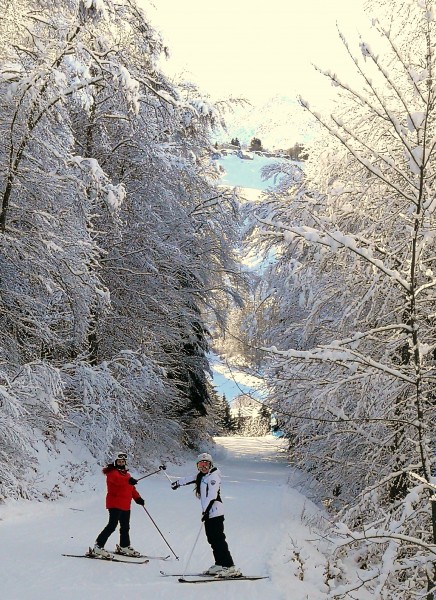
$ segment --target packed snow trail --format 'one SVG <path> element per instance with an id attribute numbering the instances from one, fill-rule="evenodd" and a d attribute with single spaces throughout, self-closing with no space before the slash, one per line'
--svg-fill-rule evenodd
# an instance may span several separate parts
<path id="1" fill-rule="evenodd" d="M 217 446 L 212 451 L 215 462 L 223 473 L 222 494 L 226 512 L 225 529 L 230 550 L 236 564 L 245 575 L 268 575 L 270 579 L 257 581 L 224 582 L 220 585 L 182 585 L 174 578 L 161 577 L 159 571 L 183 573 L 200 526 L 201 509 L 190 485 L 173 491 L 165 474 L 158 474 L 138 483 L 138 489 L 145 499 L 147 509 L 181 560 L 151 561 L 144 566 L 62 557 L 62 553 L 78 554 L 86 551 L 106 523 L 107 515 L 104 505 L 105 477 L 96 478 L 96 490 L 89 489 L 62 501 L 38 503 L 24 502 L 12 503 L 0 508 L 0 546 L 1 600 L 94 600 L 99 597 L 108 600 L 197 600 L 207 594 L 208 600 L 245 600 L 320 600 L 324 597 L 322 581 L 322 560 L 306 541 L 314 535 L 300 522 L 303 514 L 318 514 L 319 510 L 298 491 L 291 489 L 288 480 L 296 475 L 287 464 L 283 441 L 268 436 L 264 438 L 217 438 Z M 144 554 L 157 555 L 167 554 L 167 547 L 141 507 L 132 503 L 131 544 Z M 202 531 L 188 568 L 189 573 L 207 569 L 213 562 L 212 553 Z M 296 543 L 299 548 L 306 548 L 306 567 L 310 567 L 310 577 L 306 574 L 303 581 L 292 551 Z M 168 465 L 167 474 L 173 478 L 195 472 L 195 458 L 181 466 Z M 118 541 L 116 532 L 108 541 L 107 548 L 112 549 Z"/>

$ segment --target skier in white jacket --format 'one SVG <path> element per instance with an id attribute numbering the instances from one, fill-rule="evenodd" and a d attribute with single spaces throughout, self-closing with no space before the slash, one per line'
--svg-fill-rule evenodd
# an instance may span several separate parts
<path id="1" fill-rule="evenodd" d="M 195 476 L 181 478 L 173 482 L 171 488 L 175 490 L 182 486 L 194 484 L 196 496 L 200 499 L 202 510 L 202 519 L 204 523 L 206 536 L 214 555 L 215 562 L 204 574 L 226 577 L 236 577 L 241 576 L 241 572 L 236 568 L 229 550 L 224 531 L 224 508 L 220 494 L 221 476 L 220 471 L 214 466 L 211 454 L 203 453 L 198 456 L 196 464 L 198 472 Z"/>

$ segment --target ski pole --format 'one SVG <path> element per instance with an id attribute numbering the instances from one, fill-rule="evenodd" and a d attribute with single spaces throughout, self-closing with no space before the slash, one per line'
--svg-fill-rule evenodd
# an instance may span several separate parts
<path id="1" fill-rule="evenodd" d="M 145 511 L 155 527 L 163 539 L 170 550 L 177 560 L 179 560 L 179 557 L 175 554 L 173 550 L 167 541 L 159 528 L 156 523 L 151 516 L 147 509 L 143 506 L 144 511 Z"/>
<path id="2" fill-rule="evenodd" d="M 164 470 L 167 468 L 163 465 L 160 465 L 158 470 L 157 470 L 153 472 L 143 476 L 137 479 L 138 482 L 145 478 L 146 478 L 154 474 L 158 473 L 162 470 Z"/>
<path id="3" fill-rule="evenodd" d="M 182 577 L 183 579 L 186 573 L 196 546 L 201 532 L 203 528 L 203 523 L 201 523 L 201 525 L 197 535 L 193 546 L 187 561 L 184 569 Z"/>
<path id="4" fill-rule="evenodd" d="M 164 469 L 164 473 L 167 478 L 168 479 L 170 483 L 173 483 L 171 479 L 168 475 Z"/>

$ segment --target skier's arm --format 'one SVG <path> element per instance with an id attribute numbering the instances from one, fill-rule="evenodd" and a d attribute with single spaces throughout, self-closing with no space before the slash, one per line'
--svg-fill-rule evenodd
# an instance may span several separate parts
<path id="1" fill-rule="evenodd" d="M 141 497 L 139 493 L 133 485 L 132 490 L 132 498 L 135 502 Z"/>
<path id="2" fill-rule="evenodd" d="M 193 476 L 189 477 L 180 478 L 174 481 L 171 485 L 173 489 L 177 489 L 178 487 L 196 483 L 196 476 L 192 477 Z"/>

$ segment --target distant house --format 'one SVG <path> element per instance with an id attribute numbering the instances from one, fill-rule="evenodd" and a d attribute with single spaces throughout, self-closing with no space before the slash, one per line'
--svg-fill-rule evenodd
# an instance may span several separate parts
<path id="1" fill-rule="evenodd" d="M 234 145 L 230 143 L 222 143 L 224 144 L 220 144 L 219 147 L 220 149 L 229 150 L 233 150 L 237 151 L 240 150 L 240 146 Z"/>

